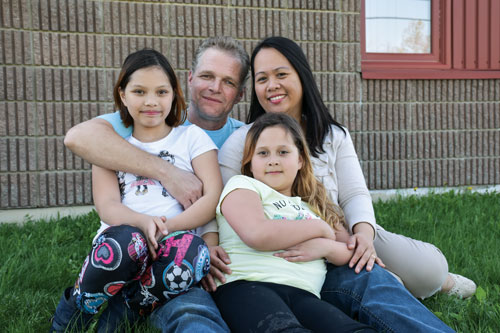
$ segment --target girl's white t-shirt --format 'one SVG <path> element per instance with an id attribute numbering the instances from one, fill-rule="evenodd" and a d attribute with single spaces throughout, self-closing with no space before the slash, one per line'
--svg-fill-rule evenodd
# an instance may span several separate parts
<path id="1" fill-rule="evenodd" d="M 185 171 L 194 172 L 191 161 L 198 156 L 210 150 L 217 150 L 216 146 L 206 133 L 196 125 L 174 127 L 167 136 L 160 140 L 153 142 L 142 142 L 131 136 L 126 138 L 131 144 L 151 154 L 158 156 Z M 131 209 L 137 212 L 154 216 L 163 216 L 170 218 L 177 215 L 183 211 L 181 204 L 165 190 L 158 180 L 140 176 L 118 170 L 117 175 L 119 183 L 119 187 L 122 203 Z M 105 221 L 101 221 L 101 226 L 96 234 L 98 235 L 109 226 Z"/>

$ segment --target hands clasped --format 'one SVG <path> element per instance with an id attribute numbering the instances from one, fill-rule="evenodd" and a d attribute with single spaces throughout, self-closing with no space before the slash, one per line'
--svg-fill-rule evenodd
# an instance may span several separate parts
<path id="1" fill-rule="evenodd" d="M 164 216 L 153 216 L 145 215 L 145 220 L 143 224 L 142 222 L 141 229 L 146 237 L 151 258 L 156 261 L 157 256 L 156 251 L 158 248 L 158 240 L 169 234 L 168 233 L 167 218 Z"/>

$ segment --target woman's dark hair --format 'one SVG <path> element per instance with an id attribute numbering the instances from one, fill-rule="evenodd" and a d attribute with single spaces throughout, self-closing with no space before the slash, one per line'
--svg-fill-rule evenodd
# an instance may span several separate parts
<path id="1" fill-rule="evenodd" d="M 117 81 L 114 87 L 113 93 L 115 106 L 120 112 L 121 119 L 126 127 L 133 125 L 133 119 L 128 111 L 127 107 L 123 103 L 120 96 L 120 92 L 124 91 L 130 80 L 131 75 L 136 71 L 140 69 L 157 66 L 163 70 L 168 77 L 173 90 L 174 96 L 172 101 L 171 110 L 165 121 L 167 125 L 175 127 L 183 123 L 186 118 L 186 106 L 181 88 L 178 80 L 173 69 L 167 59 L 158 51 L 151 49 L 143 49 L 130 54 L 126 57 Z"/>
<path id="2" fill-rule="evenodd" d="M 311 69 L 306 57 L 298 44 L 291 40 L 284 37 L 275 36 L 263 39 L 253 50 L 251 58 L 252 89 L 251 104 L 247 119 L 247 123 L 252 123 L 265 112 L 258 100 L 255 90 L 255 71 L 254 64 L 255 58 L 259 51 L 264 48 L 271 48 L 275 49 L 283 55 L 291 64 L 299 76 L 302 86 L 303 93 L 302 110 L 302 116 L 305 121 L 306 127 L 306 131 L 305 136 L 312 156 L 316 157 L 324 151 L 322 146 L 326 136 L 330 130 L 332 124 L 338 126 L 345 134 L 345 131 L 339 123 L 333 119 L 322 99 Z"/>

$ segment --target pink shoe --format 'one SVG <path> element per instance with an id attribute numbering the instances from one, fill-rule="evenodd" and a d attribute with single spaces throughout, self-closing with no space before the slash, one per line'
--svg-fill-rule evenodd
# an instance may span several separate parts
<path id="1" fill-rule="evenodd" d="M 447 292 L 444 293 L 451 296 L 455 296 L 461 299 L 466 299 L 472 296 L 475 292 L 477 287 L 475 283 L 471 280 L 467 278 L 457 274 L 449 273 L 454 282 L 453 287 Z"/>

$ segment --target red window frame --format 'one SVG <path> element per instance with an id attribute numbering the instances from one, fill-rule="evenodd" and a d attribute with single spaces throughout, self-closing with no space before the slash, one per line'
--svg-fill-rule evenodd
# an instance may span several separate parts
<path id="1" fill-rule="evenodd" d="M 431 54 L 385 53 L 366 53 L 365 18 L 365 0 L 361 1 L 361 67 L 363 79 L 469 79 L 500 78 L 500 42 L 496 30 L 500 30 L 497 13 L 500 15 L 500 5 L 498 0 L 487 1 L 481 0 L 431 0 Z M 479 17 L 488 21 L 478 25 Z M 498 38 L 492 38 L 495 34 Z"/>

